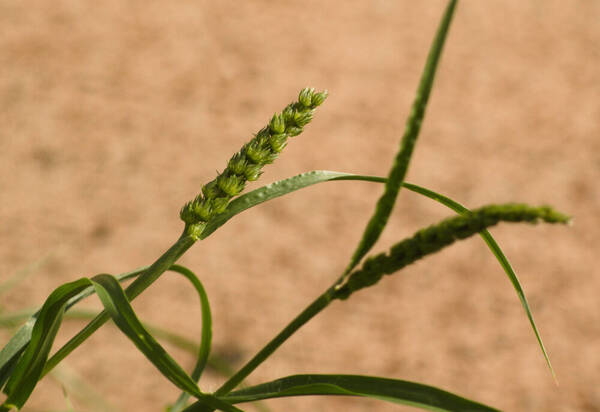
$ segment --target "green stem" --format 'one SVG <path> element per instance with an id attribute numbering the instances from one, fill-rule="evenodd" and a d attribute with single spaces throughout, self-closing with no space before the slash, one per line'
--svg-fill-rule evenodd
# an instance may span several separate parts
<path id="1" fill-rule="evenodd" d="M 243 367 L 219 388 L 215 393 L 216 396 L 224 396 L 236 387 L 252 372 L 278 348 L 293 334 L 322 310 L 329 305 L 332 299 L 332 289 L 329 289 L 321 295 L 304 310 L 261 350 Z"/>
<path id="2" fill-rule="evenodd" d="M 132 283 L 129 285 L 125 291 L 129 300 L 133 300 L 154 282 L 190 248 L 195 243 L 196 238 L 185 231 L 176 242 L 141 275 Z M 76 335 L 55 353 L 47 362 L 41 377 L 45 376 L 52 369 L 106 322 L 111 317 L 104 311 L 97 316 Z"/>
<path id="3" fill-rule="evenodd" d="M 223 396 L 229 393 L 236 387 L 246 378 L 293 334 L 305 324 L 329 305 L 332 300 L 335 289 L 331 287 L 308 306 L 273 339 L 268 343 L 249 361 L 235 374 L 220 387 L 214 394 L 216 396 Z M 194 403 L 184 410 L 184 412 L 203 412 L 211 410 L 207 407 L 198 403 Z"/>

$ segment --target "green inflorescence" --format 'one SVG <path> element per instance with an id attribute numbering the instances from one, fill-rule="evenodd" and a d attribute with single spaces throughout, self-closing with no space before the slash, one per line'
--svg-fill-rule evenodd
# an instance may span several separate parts
<path id="1" fill-rule="evenodd" d="M 303 131 L 303 127 L 311 121 L 316 107 L 322 104 L 328 95 L 328 91 L 317 92 L 312 88 L 305 88 L 299 93 L 298 101 L 291 103 L 280 113 L 275 113 L 267 126 L 262 129 L 230 159 L 226 168 L 216 179 L 203 186 L 201 193 L 183 207 L 180 212 L 181 219 L 189 226 L 196 225 L 195 232 L 200 232 L 207 222 L 217 215 L 225 211 L 230 199 L 242 192 L 247 181 L 257 180 L 262 173 L 261 169 L 267 164 L 272 163 L 287 144 L 288 137 L 297 136 Z"/>
<path id="2" fill-rule="evenodd" d="M 411 237 L 404 240 L 393 246 L 388 253 L 381 253 L 367 259 L 359 270 L 354 271 L 348 278 L 345 284 L 338 288 L 335 293 L 335 297 L 339 299 L 347 299 L 353 292 L 375 284 L 385 275 L 391 274 L 427 255 L 438 251 L 454 242 L 471 236 L 502 221 L 509 222 L 526 222 L 535 224 L 539 221 L 550 223 L 568 223 L 570 218 L 546 206 L 534 207 L 522 204 L 505 204 L 485 206 L 465 214 L 446 219 L 439 223 L 420 230 Z"/>

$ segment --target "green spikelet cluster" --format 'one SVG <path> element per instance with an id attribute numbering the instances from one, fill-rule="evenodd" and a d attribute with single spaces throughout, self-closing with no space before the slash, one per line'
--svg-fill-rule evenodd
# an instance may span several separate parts
<path id="1" fill-rule="evenodd" d="M 339 299 L 346 299 L 355 291 L 375 284 L 385 275 L 391 274 L 427 255 L 438 251 L 454 242 L 471 236 L 502 221 L 509 222 L 526 222 L 535 224 L 539 221 L 550 223 L 568 223 L 570 218 L 546 206 L 540 207 L 533 207 L 523 204 L 487 205 L 468 214 L 461 215 L 446 219 L 439 223 L 420 230 L 410 237 L 394 245 L 387 254 L 383 253 L 368 258 L 360 269 L 353 272 L 343 286 L 336 291 L 335 297 Z"/>
<path id="2" fill-rule="evenodd" d="M 203 225 L 217 215 L 224 212 L 231 198 L 242 192 L 247 181 L 257 180 L 262 173 L 262 168 L 267 164 L 272 163 L 287 144 L 287 138 L 297 136 L 303 131 L 303 127 L 311 121 L 316 107 L 322 104 L 328 95 L 328 91 L 317 92 L 312 88 L 305 88 L 299 93 L 298 101 L 291 103 L 280 113 L 275 113 L 267 126 L 262 129 L 230 159 L 224 171 L 215 179 L 202 187 L 202 191 L 196 198 L 184 205 L 180 212 L 181 219 L 188 225 Z"/>

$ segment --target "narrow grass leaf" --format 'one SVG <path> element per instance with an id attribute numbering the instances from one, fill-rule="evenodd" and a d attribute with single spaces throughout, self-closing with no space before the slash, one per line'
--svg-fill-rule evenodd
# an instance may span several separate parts
<path id="1" fill-rule="evenodd" d="M 294 375 L 233 392 L 223 398 L 232 403 L 238 403 L 282 397 L 316 395 L 361 396 L 401 404 L 408 405 L 434 411 L 498 411 L 496 409 L 437 388 L 413 382 L 377 377 L 354 375 L 326 375 L 314 374 L 312 375 Z"/>
<path id="2" fill-rule="evenodd" d="M 151 334 L 147 332 L 137 317 L 118 281 L 112 275 L 103 274 L 92 277 L 91 281 L 106 310 L 120 329 L 157 368 L 164 376 L 181 389 L 195 396 L 200 402 L 212 407 L 228 411 L 239 411 L 239 409 L 213 396 L 202 393 L 193 380 L 162 347 Z"/>
<path id="3" fill-rule="evenodd" d="M 518 279 L 510 263 L 497 243 L 490 233 L 487 230 L 479 234 L 484 240 L 492 252 L 500 263 L 511 282 L 516 292 L 528 318 L 537 340 L 539 346 L 542 352 L 548 367 L 556 383 L 558 383 L 557 378 L 537 327 L 524 292 Z"/>
<path id="4" fill-rule="evenodd" d="M 200 346 L 198 350 L 197 360 L 191 375 L 194 382 L 198 382 L 207 364 L 212 342 L 212 321 L 210 305 L 206 292 L 202 284 L 196 275 L 192 271 L 185 267 L 180 265 L 173 265 L 170 270 L 179 273 L 187 278 L 191 282 L 199 296 L 201 305 L 202 326 Z M 176 401 L 174 405 L 170 408 L 170 412 L 176 412 L 180 411 L 184 408 L 189 397 L 189 393 L 183 392 Z"/>
<path id="5" fill-rule="evenodd" d="M 502 267 L 514 288 L 526 314 L 548 367 L 555 381 L 556 377 L 555 373 L 535 322 L 523 289 L 518 278 L 509 261 L 496 241 L 487 229 L 479 233 Z M 460 214 L 467 213 L 471 211 L 459 203 L 445 196 L 428 189 L 409 183 L 403 185 L 408 189 L 437 201 L 441 203 Z"/>
<path id="6" fill-rule="evenodd" d="M 103 305 L 117 326 L 159 370 L 164 376 L 181 389 L 195 395 L 202 395 L 196 384 L 143 326 L 135 314 L 123 290 L 118 282 L 113 276 L 102 274 L 93 277 L 91 280 Z"/>
<path id="7" fill-rule="evenodd" d="M 317 170 L 304 173 L 266 185 L 242 195 L 231 201 L 225 211 L 208 222 L 200 237 L 202 239 L 207 237 L 233 217 L 238 214 L 250 208 L 267 201 L 315 184 L 350 175 L 351 174 L 337 172 Z"/>
<path id="8" fill-rule="evenodd" d="M 451 0 L 448 4 L 439 26 L 430 50 L 407 123 L 404 134 L 401 141 L 399 150 L 394 160 L 386 182 L 384 192 L 377 202 L 374 213 L 367 225 L 360 241 L 346 269 L 339 282 L 340 286 L 344 282 L 349 274 L 369 251 L 379 238 L 387 222 L 395 204 L 396 199 L 406 175 L 415 144 L 418 137 L 435 76 L 436 70 L 446 38 L 456 4 L 456 0 Z"/>
<path id="9" fill-rule="evenodd" d="M 88 383 L 71 369 L 66 367 L 63 363 L 61 365 L 53 370 L 50 375 L 56 381 L 75 399 L 87 406 L 86 410 L 90 410 L 96 412 L 118 412 L 119 409 L 110 403 L 100 394 L 96 390 L 93 386 Z"/>
<path id="10" fill-rule="evenodd" d="M 51 253 L 47 253 L 46 255 L 41 258 L 34 261 L 21 270 L 17 270 L 11 277 L 1 282 L 0 283 L 0 295 L 5 294 L 17 285 L 21 283 L 27 279 L 31 276 L 37 274 L 40 268 L 46 263 L 48 259 L 51 255 Z"/>

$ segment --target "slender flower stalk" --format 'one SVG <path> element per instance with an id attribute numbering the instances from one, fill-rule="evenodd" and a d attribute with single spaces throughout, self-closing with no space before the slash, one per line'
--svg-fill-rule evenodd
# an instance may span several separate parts
<path id="1" fill-rule="evenodd" d="M 272 163 L 286 146 L 288 138 L 299 135 L 305 126 L 312 120 L 315 110 L 327 97 L 328 91 L 317 92 L 312 88 L 305 88 L 299 93 L 298 101 L 291 103 L 280 113 L 275 113 L 267 126 L 263 128 L 230 159 L 225 170 L 212 181 L 203 186 L 200 194 L 181 209 L 180 216 L 187 226 L 194 226 L 193 233 L 201 233 L 207 222 L 219 214 L 225 211 L 230 200 L 243 191 L 247 181 L 257 180 L 262 173 L 262 168 L 267 164 Z"/>

